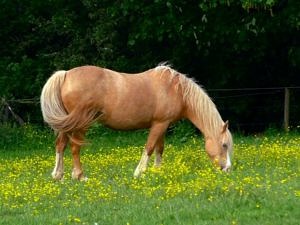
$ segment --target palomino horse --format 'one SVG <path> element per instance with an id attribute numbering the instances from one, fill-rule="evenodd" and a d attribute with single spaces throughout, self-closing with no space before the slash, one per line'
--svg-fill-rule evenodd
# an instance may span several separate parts
<path id="1" fill-rule="evenodd" d="M 56 163 L 52 174 L 53 178 L 58 180 L 63 177 L 63 153 L 69 141 L 73 158 L 73 165 L 72 178 L 81 180 L 85 179 L 81 166 L 79 153 L 81 145 L 84 141 L 84 136 L 89 126 L 96 121 L 114 129 L 123 130 L 146 128 L 150 128 L 148 138 L 140 161 L 134 173 L 135 178 L 139 176 L 146 170 L 149 159 L 153 152 L 156 152 L 155 166 L 160 166 L 164 147 L 164 135 L 169 125 L 182 118 L 187 118 L 204 134 L 206 151 L 213 162 L 217 164 L 222 170 L 227 171 L 231 166 L 230 155 L 233 145 L 231 133 L 228 129 L 228 122 L 224 123 L 215 105 L 203 89 L 190 79 L 166 65 L 160 65 L 155 68 L 138 74 L 127 74 L 93 66 L 86 66 L 74 68 L 68 71 L 58 71 L 51 76 L 43 88 L 41 96 L 41 107 L 44 119 L 58 134 L 56 141 Z"/>

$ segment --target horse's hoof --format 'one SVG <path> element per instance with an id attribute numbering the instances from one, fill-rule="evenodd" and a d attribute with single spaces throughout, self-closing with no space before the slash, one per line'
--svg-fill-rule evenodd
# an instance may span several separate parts
<path id="1" fill-rule="evenodd" d="M 222 171 L 229 173 L 231 170 L 231 168 L 229 167 L 224 167 L 226 168 L 222 168 Z"/>
<path id="2" fill-rule="evenodd" d="M 135 170 L 134 175 L 133 173 L 134 178 L 139 178 L 140 177 L 142 173 L 138 170 Z"/>
<path id="3" fill-rule="evenodd" d="M 85 182 L 88 181 L 88 177 L 82 176 L 79 178 L 79 181 Z"/>
<path id="4" fill-rule="evenodd" d="M 137 170 L 139 169 L 135 170 L 135 171 L 133 175 L 134 178 L 140 178 L 144 176 L 146 171 L 146 169 L 142 170 Z"/>
<path id="5" fill-rule="evenodd" d="M 57 181 L 59 181 L 63 180 L 63 173 L 52 173 L 52 178 Z"/>
<path id="6" fill-rule="evenodd" d="M 88 178 L 84 176 L 82 172 L 78 173 L 76 173 L 73 169 L 72 174 L 72 179 L 74 180 L 83 181 L 87 181 L 88 179 Z"/>

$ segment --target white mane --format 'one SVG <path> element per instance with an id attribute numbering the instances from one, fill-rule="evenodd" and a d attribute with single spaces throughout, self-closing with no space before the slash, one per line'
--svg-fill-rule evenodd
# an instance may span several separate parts
<path id="1" fill-rule="evenodd" d="M 202 126 L 202 132 L 206 135 L 212 137 L 218 137 L 219 134 L 224 123 L 214 103 L 203 89 L 192 80 L 194 79 L 189 78 L 173 69 L 169 65 L 165 64 L 158 65 L 154 70 L 162 71 L 161 74 L 167 74 L 164 72 L 168 71 L 171 76 L 170 79 L 171 81 L 175 76 L 179 76 L 179 84 L 182 90 L 183 99 L 185 103 L 189 106 L 201 122 Z M 178 89 L 178 87 L 175 88 Z"/>

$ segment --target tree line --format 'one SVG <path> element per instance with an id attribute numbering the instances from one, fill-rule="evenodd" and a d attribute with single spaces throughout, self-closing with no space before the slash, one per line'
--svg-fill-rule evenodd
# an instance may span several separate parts
<path id="1" fill-rule="evenodd" d="M 162 62 L 168 61 L 175 69 L 192 77 L 207 89 L 226 88 L 270 87 L 300 86 L 299 66 L 300 62 L 300 2 L 296 0 L 197 0 L 184 1 L 174 0 L 114 0 L 43 0 L 0 0 L 0 72 L 0 97 L 7 99 L 19 99 L 38 98 L 42 87 L 46 80 L 55 70 L 66 69 L 82 65 L 91 64 L 126 72 L 139 72 L 153 67 Z M 254 112 L 248 113 L 261 99 L 254 100 L 225 103 L 220 100 L 216 103 L 226 110 L 226 104 L 235 105 L 231 113 L 225 114 L 236 123 L 251 120 Z M 27 118 L 41 118 L 38 106 L 15 104 L 15 111 Z M 274 108 L 272 114 L 267 106 L 262 113 L 262 119 L 266 121 L 276 121 L 282 109 Z M 291 95 L 292 101 L 300 96 L 298 91 Z M 276 97 L 275 104 L 282 104 L 282 97 Z M 274 96 L 264 97 L 273 101 Z M 299 118 L 295 118 L 295 123 L 299 123 Z M 298 107 L 295 111 L 300 112 Z"/>

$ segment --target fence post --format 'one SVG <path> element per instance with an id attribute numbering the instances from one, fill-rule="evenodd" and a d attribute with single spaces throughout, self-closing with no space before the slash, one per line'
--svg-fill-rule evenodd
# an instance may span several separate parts
<path id="1" fill-rule="evenodd" d="M 5 108 L 5 111 L 4 122 L 7 122 L 8 118 L 8 114 L 10 113 L 19 124 L 22 125 L 25 123 L 22 118 L 13 111 L 11 107 L 5 99 L 3 97 L 2 101 Z"/>
<path id="2" fill-rule="evenodd" d="M 289 113 L 290 97 L 290 92 L 289 88 L 286 87 L 284 90 L 285 94 L 284 95 L 284 122 L 283 127 L 284 125 L 284 130 L 287 131 L 289 130 Z"/>

